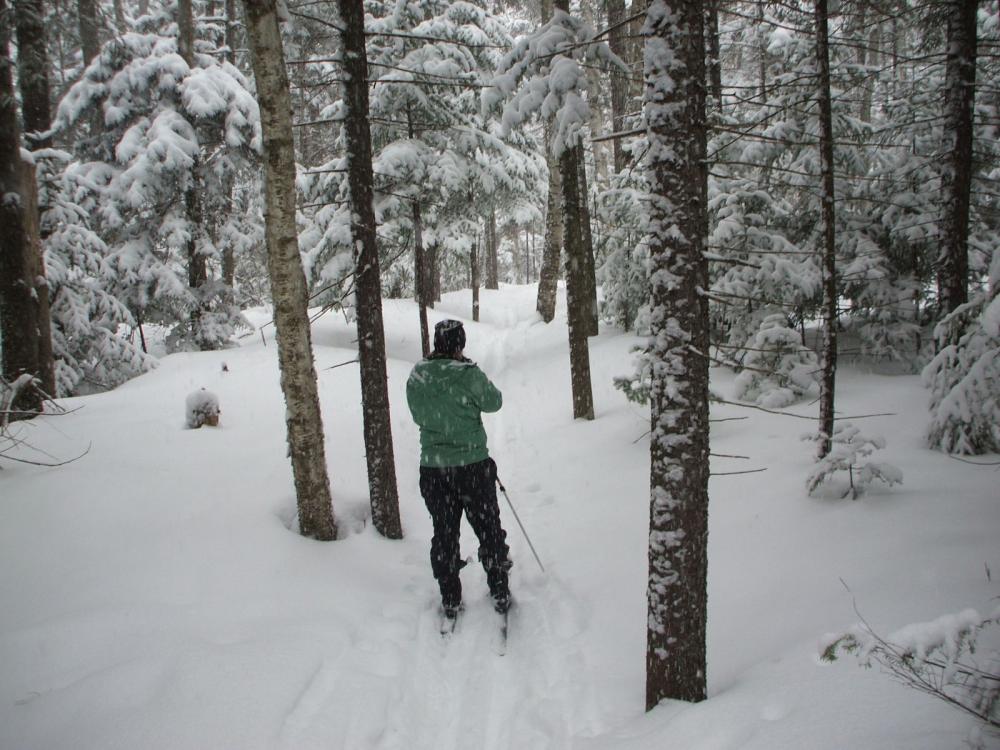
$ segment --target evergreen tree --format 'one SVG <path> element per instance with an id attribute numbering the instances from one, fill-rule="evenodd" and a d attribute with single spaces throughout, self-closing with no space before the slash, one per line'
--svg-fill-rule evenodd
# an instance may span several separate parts
<path id="1" fill-rule="evenodd" d="M 97 207 L 97 230 L 111 251 L 108 261 L 117 269 L 117 286 L 109 291 L 126 303 L 136 320 L 156 322 L 172 327 L 169 343 L 174 348 L 214 348 L 226 345 L 236 327 L 245 324 L 227 286 L 211 270 L 220 268 L 221 248 L 246 232 L 247 215 L 233 210 L 229 187 L 235 179 L 253 179 L 260 147 L 259 114 L 247 80 L 232 64 L 217 59 L 194 38 L 192 50 L 184 51 L 178 37 L 162 35 L 173 19 L 161 13 L 142 19 L 148 30 L 128 33 L 107 42 L 60 104 L 53 127 L 60 132 L 74 126 L 93 127 L 92 116 L 101 117 L 102 128 L 79 142 L 80 178 L 89 185 Z"/>

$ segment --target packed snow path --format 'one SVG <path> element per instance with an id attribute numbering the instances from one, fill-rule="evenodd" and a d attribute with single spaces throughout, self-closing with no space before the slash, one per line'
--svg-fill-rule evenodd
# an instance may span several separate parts
<path id="1" fill-rule="evenodd" d="M 332 737 L 337 747 L 400 750 L 431 747 L 452 750 L 558 749 L 571 747 L 573 736 L 590 727 L 593 697 L 583 633 L 586 619 L 582 602 L 554 575 L 543 575 L 501 495 L 502 514 L 516 566 L 511 579 L 516 605 L 510 616 L 510 639 L 504 656 L 496 654 L 500 620 L 492 610 L 482 569 L 475 560 L 462 571 L 466 608 L 453 635 L 441 637 L 436 590 L 425 554 L 407 559 L 414 572 L 404 586 L 408 602 L 390 602 L 363 628 L 366 635 L 334 665 L 323 665 L 309 681 L 284 724 L 281 738 L 283 748 L 328 747 Z M 527 368 L 528 328 L 538 321 L 517 319 L 513 310 L 500 311 L 502 324 L 471 326 L 469 351 L 505 395 L 505 407 L 497 415 L 486 417 L 492 454 L 500 465 L 503 479 L 525 489 L 517 501 L 522 518 L 529 525 L 536 506 L 553 500 L 539 495 L 540 483 L 525 483 L 518 468 L 537 448 L 533 441 L 523 445 L 529 455 L 521 455 L 524 415 L 539 407 L 534 402 L 545 390 L 528 388 L 528 380 L 517 373 Z M 474 556 L 475 536 L 463 521 L 463 549 Z M 436 319 L 450 313 L 446 306 L 432 313 Z"/>

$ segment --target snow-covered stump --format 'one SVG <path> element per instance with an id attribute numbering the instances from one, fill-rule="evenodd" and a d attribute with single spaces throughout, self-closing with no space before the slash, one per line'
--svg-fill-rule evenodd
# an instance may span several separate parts
<path id="1" fill-rule="evenodd" d="M 220 409 L 219 398 L 213 393 L 203 388 L 188 394 L 186 401 L 186 424 L 189 429 L 197 429 L 204 425 L 215 427 L 219 424 Z"/>
<path id="2" fill-rule="evenodd" d="M 838 471 L 846 471 L 848 476 L 848 487 L 839 497 L 851 496 L 853 500 L 858 498 L 875 479 L 880 480 L 888 485 L 901 484 L 903 479 L 901 470 L 889 463 L 859 460 L 870 456 L 875 450 L 884 449 L 886 442 L 882 436 L 866 436 L 850 422 L 843 422 L 835 428 L 830 440 L 830 451 L 819 459 L 805 482 L 810 496 L 823 483 Z M 819 444 L 825 436 L 818 434 L 811 434 L 805 437 Z"/>

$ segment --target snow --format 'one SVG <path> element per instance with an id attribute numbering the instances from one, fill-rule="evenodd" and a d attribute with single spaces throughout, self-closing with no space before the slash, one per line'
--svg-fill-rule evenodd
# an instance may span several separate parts
<path id="1" fill-rule="evenodd" d="M 766 473 L 714 477 L 710 483 L 708 701 L 694 705 L 668 702 L 644 715 L 649 414 L 614 390 L 611 377 L 628 373 L 636 338 L 607 328 L 590 342 L 597 420 L 572 421 L 564 301 L 550 326 L 538 320 L 534 286 L 503 286 L 499 292 L 480 290 L 482 323 L 470 322 L 470 291 L 445 295 L 429 322 L 453 316 L 465 321 L 470 355 L 504 392 L 504 408 L 483 418 L 501 478 L 547 570 L 541 572 L 503 499 L 500 508 L 512 548 L 514 608 L 506 657 L 492 653 L 495 625 L 481 568 L 470 564 L 463 573 L 467 610 L 454 637 L 438 636 L 436 588 L 428 562 L 430 522 L 417 490 L 418 435 L 405 407 L 404 382 L 420 351 L 416 307 L 405 299 L 385 302 L 389 387 L 405 540 L 379 539 L 369 524 L 359 385 L 354 360 L 356 331 L 339 316 L 322 316 L 312 331 L 335 509 L 346 538 L 332 544 L 306 540 L 293 533 L 294 503 L 272 326 L 223 352 L 173 354 L 152 371 L 110 392 L 61 402 L 75 412 L 20 427 L 33 446 L 59 459 L 88 454 L 59 469 L 0 462 L 0 748 L 70 748 L 513 749 L 643 750 L 647 748 L 801 750 L 964 748 L 972 725 L 963 715 L 845 657 L 831 665 L 819 661 L 821 637 L 864 618 L 883 635 L 967 609 L 990 612 L 998 592 L 986 571 L 1000 571 L 1000 514 L 996 467 L 972 467 L 924 447 L 926 393 L 916 376 L 883 377 L 842 366 L 838 373 L 838 407 L 845 414 L 893 413 L 863 420 L 864 431 L 886 435 L 891 460 L 907 477 L 902 488 L 874 487 L 858 502 L 807 498 L 804 486 L 813 450 L 799 441 L 804 421 L 717 403 L 712 424 L 712 452 L 752 459 L 713 458 L 714 472 L 767 467 Z M 218 396 L 226 416 L 215 429 L 186 430 L 182 413 L 187 395 L 204 387 Z M 733 374 L 712 370 L 712 389 L 731 390 Z M 246 313 L 258 327 L 271 318 L 268 309 Z M 463 555 L 476 554 L 466 527 Z M 815 405 L 798 404 L 793 411 L 815 415 Z"/>

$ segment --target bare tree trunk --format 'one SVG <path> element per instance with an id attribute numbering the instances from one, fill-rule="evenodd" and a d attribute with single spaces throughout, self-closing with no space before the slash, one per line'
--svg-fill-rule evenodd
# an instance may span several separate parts
<path id="1" fill-rule="evenodd" d="M 412 204 L 412 214 L 414 237 L 414 275 L 416 298 L 418 304 L 422 354 L 426 358 L 431 352 L 430 337 L 427 310 L 428 273 L 422 238 L 422 220 L 419 202 L 415 201 Z"/>
<path id="2" fill-rule="evenodd" d="M 629 58 L 626 41 L 627 27 L 621 25 L 625 19 L 625 0 L 607 0 L 608 24 L 611 29 L 609 36 L 609 44 L 611 51 L 627 64 Z M 629 82 L 624 72 L 613 66 L 610 75 L 612 119 L 612 130 L 617 133 L 624 131 L 624 118 L 629 97 Z M 613 143 L 614 172 L 620 172 L 625 168 L 627 159 L 620 138 L 614 138 Z"/>
<path id="3" fill-rule="evenodd" d="M 719 8 L 720 0 L 706 0 L 706 27 L 708 50 L 709 91 L 711 95 L 714 108 L 721 111 L 722 101 L 722 84 L 719 29 Z"/>
<path id="4" fill-rule="evenodd" d="M 478 239 L 478 234 L 472 244 L 470 252 L 470 284 L 472 292 L 472 320 L 478 322 L 480 318 L 480 266 L 477 247 Z"/>
<path id="5" fill-rule="evenodd" d="M 513 251 L 512 264 L 514 272 L 514 283 L 518 284 L 522 283 L 522 271 L 521 262 L 522 254 L 520 238 L 520 233 L 515 225 L 512 232 L 513 242 Z"/>
<path id="6" fill-rule="evenodd" d="M 124 10 L 124 0 L 113 0 L 113 6 L 116 28 L 116 34 L 120 35 L 128 31 Z"/>
<path id="7" fill-rule="evenodd" d="M 7 9 L 5 0 L 0 0 L 0 193 L 4 198 L 0 203 L 0 342 L 2 346 L 2 374 L 10 382 L 25 374 L 40 377 L 38 322 L 38 310 L 34 294 L 38 237 L 34 230 L 37 225 L 37 205 L 29 168 L 21 157 L 20 131 L 9 50 L 12 14 Z M 41 392 L 34 387 L 22 390 L 10 408 L 23 413 L 10 415 L 14 420 L 42 410 L 43 400 Z"/>
<path id="8" fill-rule="evenodd" d="M 590 296 L 585 258 L 586 254 L 583 234 L 578 164 L 583 145 L 565 148 L 559 158 L 563 192 L 563 234 L 565 245 L 565 271 L 573 413 L 574 419 L 594 419 L 594 411 L 589 356 L 588 336 L 591 322 L 589 311 Z"/>
<path id="9" fill-rule="evenodd" d="M 588 336 L 596 336 L 599 332 L 599 318 L 594 247 L 588 199 L 589 193 L 583 146 L 578 149 L 579 160 L 578 165 L 580 200 L 580 206 L 579 213 L 582 233 L 581 280 L 584 285 L 582 302 L 585 308 Z"/>
<path id="10" fill-rule="evenodd" d="M 490 214 L 486 222 L 485 234 L 486 246 L 486 273 L 485 288 L 491 290 L 498 290 L 499 273 L 498 242 L 496 227 L 496 219 L 495 210 L 491 209 Z"/>
<path id="11" fill-rule="evenodd" d="M 236 65 L 235 51 L 236 47 L 236 28 L 238 21 L 236 14 L 236 0 L 225 0 L 226 25 L 225 30 L 225 43 L 227 50 L 224 57 L 232 65 Z M 233 243 L 228 241 L 223 244 L 221 266 L 222 279 L 229 291 L 231 301 L 234 295 L 236 261 Z M 233 187 L 231 178 L 227 177 L 226 189 L 230 206 L 232 205 Z"/>
<path id="12" fill-rule="evenodd" d="M 77 5 L 80 40 L 84 63 L 88 64 L 98 55 L 100 48 L 97 12 L 95 0 L 77 0 Z"/>
<path id="13" fill-rule="evenodd" d="M 547 208 L 541 266 L 539 276 L 536 308 L 546 323 L 554 320 L 557 294 L 561 251 L 563 239 L 562 192 L 562 183 L 557 160 L 547 154 L 549 169 Z M 549 137 L 549 129 L 546 127 L 546 142 Z"/>
<path id="14" fill-rule="evenodd" d="M 295 161 L 292 132 L 290 96 L 276 9 L 276 0 L 244 0 L 248 39 L 260 105 L 264 149 L 266 238 L 282 388 L 285 397 L 287 435 L 297 499 L 300 530 L 303 535 L 321 540 L 335 540 L 337 532 L 332 506 L 325 454 L 324 434 L 311 346 L 311 335 L 307 307 L 308 291 L 299 251 L 295 220 Z"/>
<path id="15" fill-rule="evenodd" d="M 706 152 L 704 9 L 703 0 L 682 0 L 668 5 L 662 0 L 654 0 L 647 11 L 645 65 L 645 119 L 649 126 L 651 199 L 650 270 L 651 287 L 650 310 L 651 403 L 649 568 L 646 667 L 646 710 L 666 699 L 701 701 L 706 697 L 707 554 L 709 450 L 708 437 L 708 305 L 702 290 L 707 287 L 707 263 L 704 257 L 706 214 L 703 164 Z"/>
<path id="16" fill-rule="evenodd" d="M 549 323 L 554 319 L 557 295 L 561 247 L 562 249 L 562 191 L 558 160 L 551 154 L 551 150 L 546 146 L 546 158 L 549 176 L 543 256 L 539 276 L 536 307 L 544 322 Z M 541 14 L 543 23 L 549 21 L 553 14 L 553 0 L 541 0 Z M 551 123 L 545 123 L 545 144 L 551 143 Z"/>
<path id="17" fill-rule="evenodd" d="M 590 113 L 589 126 L 592 138 L 604 130 L 604 119 L 600 96 L 601 84 L 601 73 L 595 66 L 586 69 L 587 85 L 587 96 Z M 606 146 L 604 142 L 590 144 L 594 163 L 594 177 L 598 185 L 606 185 L 608 177 Z M 595 29 L 599 27 L 597 16 L 598 11 L 593 0 L 582 0 L 581 7 L 584 21 Z"/>
<path id="18" fill-rule="evenodd" d="M 945 91 L 945 137 L 950 140 L 947 162 L 942 171 L 942 191 L 944 199 L 944 213 L 941 230 L 942 246 L 938 262 L 938 278 L 939 298 L 942 314 L 950 312 L 968 301 L 968 242 L 973 143 L 973 109 L 975 93 L 977 32 L 976 28 L 977 0 L 951 0 L 948 22 L 948 42 Z"/>
<path id="19" fill-rule="evenodd" d="M 433 309 L 436 302 L 441 300 L 440 247 L 435 243 L 428 248 L 428 255 L 426 263 L 429 281 L 427 299 L 427 307 Z"/>
<path id="20" fill-rule="evenodd" d="M 369 114 L 367 61 L 364 33 L 364 7 L 360 0 L 337 0 L 342 24 L 343 66 L 347 81 L 343 86 L 348 115 L 344 124 L 348 159 L 348 180 L 353 221 L 351 227 L 355 247 L 357 320 L 365 445 L 373 523 L 379 533 L 390 539 L 400 539 L 402 535 L 390 419 L 381 292 L 381 279 L 373 204 L 373 179 Z"/>
<path id="21" fill-rule="evenodd" d="M 835 418 L 834 410 L 837 361 L 837 317 L 838 289 L 836 267 L 835 193 L 831 88 L 828 37 L 827 0 L 815 0 L 815 17 L 817 40 L 817 63 L 819 75 L 820 144 L 822 184 L 823 280 L 824 336 L 821 359 L 820 432 L 819 457 L 825 457 L 830 451 Z"/>
<path id="22" fill-rule="evenodd" d="M 215 344 L 204 337 L 202 329 L 202 317 L 206 309 L 207 302 L 203 297 L 208 278 L 207 257 L 200 252 L 199 241 L 204 232 L 204 215 L 198 175 L 198 158 L 191 171 L 192 181 L 185 191 L 185 199 L 186 217 L 190 228 L 186 251 L 188 270 L 188 282 L 195 305 L 190 314 L 192 334 L 200 349 L 215 349 Z M 194 26 L 192 0 L 178 0 L 177 8 L 178 38 L 178 52 L 190 68 L 195 66 L 194 41 Z"/>
<path id="23" fill-rule="evenodd" d="M 18 80 L 21 97 L 26 146 L 31 150 L 51 147 L 51 138 L 37 136 L 51 128 L 49 65 L 46 41 L 44 8 L 41 0 L 19 0 L 15 5 L 16 30 L 18 45 Z M 54 397 L 56 393 L 55 366 L 51 330 L 50 291 L 47 283 L 44 256 L 44 243 L 43 216 L 47 206 L 38 203 L 31 234 L 36 236 L 33 282 L 37 304 L 38 366 L 37 374 L 44 392 Z M 38 194 L 33 168 L 25 165 L 26 188 L 37 201 Z"/>

